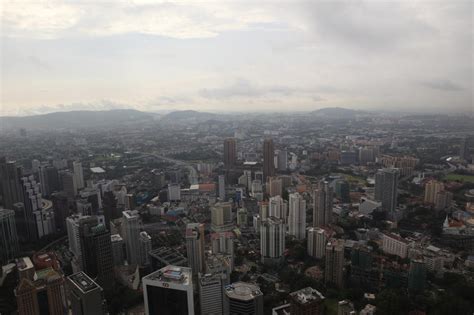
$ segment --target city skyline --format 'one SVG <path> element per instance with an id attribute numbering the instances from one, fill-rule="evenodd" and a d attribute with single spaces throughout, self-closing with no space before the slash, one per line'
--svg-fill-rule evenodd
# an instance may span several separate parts
<path id="1" fill-rule="evenodd" d="M 136 1 L 111 3 L 45 1 L 37 2 L 2 2 L 2 72 L 0 116 L 28 115 L 70 110 L 129 108 L 152 112 L 191 109 L 214 112 L 253 111 L 309 111 L 326 107 L 344 107 L 363 110 L 383 110 L 431 112 L 472 112 L 472 1 L 458 1 L 452 3 L 416 2 L 406 1 L 377 3 L 364 1 L 258 3 L 248 7 L 244 2 L 205 3 Z"/>

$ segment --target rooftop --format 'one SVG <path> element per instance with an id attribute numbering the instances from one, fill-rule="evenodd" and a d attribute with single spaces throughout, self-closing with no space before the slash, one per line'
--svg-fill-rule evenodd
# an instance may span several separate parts
<path id="1" fill-rule="evenodd" d="M 174 283 L 182 285 L 192 285 L 192 275 L 191 268 L 177 266 L 169 265 L 165 267 L 144 277 L 143 280 L 156 280 L 158 281 Z"/>
<path id="2" fill-rule="evenodd" d="M 88 275 L 81 271 L 68 277 L 69 280 L 84 293 L 91 291 L 97 288 L 101 287 L 93 281 Z"/>
<path id="3" fill-rule="evenodd" d="M 253 299 L 256 297 L 263 295 L 258 286 L 254 284 L 243 282 L 238 282 L 225 286 L 225 293 L 228 298 L 236 300 L 248 301 Z"/>
<path id="4" fill-rule="evenodd" d="M 315 301 L 322 301 L 326 298 L 318 291 L 310 287 L 307 287 L 300 290 L 290 293 L 290 295 L 294 301 L 303 304 L 311 303 Z"/>

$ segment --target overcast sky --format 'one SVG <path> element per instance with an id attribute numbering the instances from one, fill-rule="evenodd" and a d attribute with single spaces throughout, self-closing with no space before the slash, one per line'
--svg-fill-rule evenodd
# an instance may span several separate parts
<path id="1" fill-rule="evenodd" d="M 313 1 L 309 2 L 283 1 L 226 1 L 206 2 L 192 1 L 168 2 L 139 0 L 135 1 L 16 1 L 0 1 L 1 12 L 1 96 L 0 115 L 22 115 L 60 110 L 130 108 L 151 111 L 186 109 L 214 111 L 304 111 L 336 106 L 349 108 L 428 112 L 473 112 L 473 1 L 454 0 L 424 1 Z"/>

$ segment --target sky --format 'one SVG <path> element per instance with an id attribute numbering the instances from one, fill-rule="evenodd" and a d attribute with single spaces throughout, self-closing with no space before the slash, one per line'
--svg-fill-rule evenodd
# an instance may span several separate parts
<path id="1" fill-rule="evenodd" d="M 412 0 L 386 1 L 382 0 L 312 1 L 180 1 L 176 2 L 152 0 L 77 1 L 0 0 L 0 51 L 1 59 L 0 94 L 0 116 L 17 116 L 71 110 L 130 108 L 152 112 L 189 109 L 215 112 L 238 111 L 309 111 L 325 107 L 341 107 L 366 110 L 457 113 L 474 111 L 473 92 L 473 26 L 474 2 L 470 0 Z"/>

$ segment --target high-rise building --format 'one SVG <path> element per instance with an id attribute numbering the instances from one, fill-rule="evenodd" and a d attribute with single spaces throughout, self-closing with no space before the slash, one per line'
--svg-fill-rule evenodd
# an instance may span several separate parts
<path id="1" fill-rule="evenodd" d="M 112 252 L 114 265 L 117 266 L 123 265 L 124 261 L 124 242 L 122 238 L 119 234 L 113 234 L 111 236 Z"/>
<path id="2" fill-rule="evenodd" d="M 325 297 L 318 291 L 310 287 L 307 287 L 291 293 L 290 294 L 290 315 L 318 315 L 323 314 L 324 310 L 324 303 Z"/>
<path id="3" fill-rule="evenodd" d="M 201 311 L 201 314 L 224 314 L 224 308 L 223 285 L 223 280 L 221 274 L 203 274 L 199 273 L 198 286 L 199 284 L 199 295 Z"/>
<path id="4" fill-rule="evenodd" d="M 138 211 L 134 210 L 127 210 L 122 212 L 123 216 L 122 221 L 123 230 L 126 248 L 127 258 L 128 263 L 132 265 L 139 264 L 139 246 L 140 224 L 140 217 Z"/>
<path id="5" fill-rule="evenodd" d="M 145 315 L 172 315 L 183 314 L 194 315 L 193 281 L 192 272 L 190 268 L 169 265 L 142 278 L 145 310 Z"/>
<path id="6" fill-rule="evenodd" d="M 224 202 L 226 197 L 225 184 L 225 176 L 223 175 L 219 175 L 218 178 L 218 194 L 219 200 Z"/>
<path id="7" fill-rule="evenodd" d="M 74 173 L 68 170 L 63 170 L 59 172 L 60 180 L 61 178 L 62 187 L 63 191 L 67 194 L 69 200 L 74 200 L 77 194 L 77 189 L 75 175 Z"/>
<path id="8" fill-rule="evenodd" d="M 20 184 L 21 168 L 17 167 L 15 161 L 7 161 L 5 157 L 1 157 L 0 160 L 0 185 L 1 191 L 3 198 L 3 206 L 8 209 L 13 209 L 13 205 L 19 202 L 23 202 L 22 191 Z"/>
<path id="9" fill-rule="evenodd" d="M 181 199 L 181 189 L 180 184 L 176 183 L 171 183 L 173 184 L 168 184 L 168 201 L 174 202 L 176 201 L 180 201 Z"/>
<path id="10" fill-rule="evenodd" d="M 282 181 L 280 178 L 276 177 L 269 177 L 267 183 L 268 187 L 267 191 L 270 197 L 279 196 L 281 196 L 283 191 L 282 186 Z"/>
<path id="11" fill-rule="evenodd" d="M 285 171 L 287 170 L 288 160 L 287 154 L 287 150 L 280 150 L 278 154 L 278 170 L 281 171 Z"/>
<path id="12" fill-rule="evenodd" d="M 42 189 L 42 194 L 49 197 L 52 193 L 60 191 L 61 185 L 59 178 L 59 174 L 57 169 L 53 166 L 49 165 L 40 165 L 39 170 L 39 176 Z"/>
<path id="13" fill-rule="evenodd" d="M 270 217 L 261 222 L 260 241 L 261 255 L 261 259 L 263 263 L 278 263 L 282 261 L 285 248 L 285 237 L 286 227 L 282 219 L 274 217 Z"/>
<path id="14" fill-rule="evenodd" d="M 82 253 L 83 253 L 81 239 L 80 231 L 84 230 L 84 226 L 89 225 L 93 226 L 98 224 L 98 218 L 94 216 L 86 216 L 74 215 L 66 218 L 66 223 L 68 236 L 69 250 L 73 255 L 72 262 L 73 270 L 76 272 L 84 269 L 84 261 Z"/>
<path id="15" fill-rule="evenodd" d="M 382 236 L 382 251 L 389 254 L 398 256 L 403 259 L 407 257 L 408 253 L 408 241 L 403 238 L 399 235 L 391 233 L 383 233 Z"/>
<path id="16" fill-rule="evenodd" d="M 240 227 L 247 227 L 248 217 L 248 212 L 246 208 L 239 208 L 237 212 L 237 225 Z"/>
<path id="17" fill-rule="evenodd" d="M 271 197 L 269 200 L 269 216 L 271 216 L 282 219 L 284 223 L 286 223 L 288 219 L 288 202 L 279 196 L 274 196 L 276 197 Z"/>
<path id="18" fill-rule="evenodd" d="M 103 289 L 84 272 L 79 272 L 67 277 L 69 300 L 71 304 L 71 310 L 73 315 L 87 315 L 91 314 L 96 315 L 102 315 L 106 314 L 107 306 L 104 296 Z"/>
<path id="19" fill-rule="evenodd" d="M 323 258 L 325 253 L 327 241 L 328 239 L 326 233 L 324 229 L 313 227 L 308 228 L 307 247 L 307 251 L 308 255 L 319 259 Z"/>
<path id="20" fill-rule="evenodd" d="M 78 161 L 74 161 L 73 164 L 73 168 L 74 176 L 76 183 L 76 187 L 78 190 L 84 188 L 84 179 L 82 163 Z"/>
<path id="21" fill-rule="evenodd" d="M 233 269 L 234 252 L 234 248 L 235 236 L 233 232 L 222 232 L 216 233 L 211 234 L 211 238 L 212 254 L 225 254 L 231 256 L 231 268 Z"/>
<path id="22" fill-rule="evenodd" d="M 434 209 L 438 211 L 447 208 L 449 208 L 451 205 L 453 197 L 453 193 L 448 191 L 441 191 L 436 194 Z"/>
<path id="23" fill-rule="evenodd" d="M 425 184 L 425 189 L 424 202 L 430 204 L 435 204 L 436 200 L 436 197 L 438 193 L 444 190 L 444 184 L 435 180 L 431 180 Z"/>
<path id="24" fill-rule="evenodd" d="M 336 182 L 335 189 L 336 197 L 339 199 L 344 203 L 350 203 L 350 186 L 348 182 L 340 180 Z"/>
<path id="25" fill-rule="evenodd" d="M 462 139 L 460 146 L 460 151 L 459 155 L 460 159 L 464 160 L 465 161 L 469 161 L 470 159 L 469 141 L 470 140 L 466 137 Z"/>
<path id="26" fill-rule="evenodd" d="M 33 241 L 38 240 L 41 236 L 38 230 L 38 222 L 42 222 L 42 213 L 41 215 L 42 203 L 41 188 L 39 183 L 35 180 L 33 175 L 25 176 L 20 179 L 21 185 L 22 190 L 25 220 L 26 224 L 26 228 L 28 236 L 28 240 Z"/>
<path id="27" fill-rule="evenodd" d="M 204 255 L 205 246 L 204 241 L 204 225 L 199 223 L 188 223 L 186 229 L 186 236 L 185 234 L 186 242 L 187 256 L 189 265 L 192 270 L 193 275 L 196 275 L 200 272 L 204 272 L 205 268 L 204 263 L 205 256 Z"/>
<path id="28" fill-rule="evenodd" d="M 318 227 L 325 226 L 332 223 L 332 218 L 333 196 L 333 191 L 328 182 L 320 182 L 318 188 L 314 190 L 313 201 L 313 227 Z"/>
<path id="29" fill-rule="evenodd" d="M 149 252 L 150 259 L 151 265 L 152 270 L 155 271 L 165 267 L 168 265 L 180 266 L 184 267 L 188 266 L 188 260 L 180 252 L 175 249 L 167 247 L 159 247 L 161 248 L 154 249 Z"/>
<path id="30" fill-rule="evenodd" d="M 263 295 L 258 286 L 254 284 L 243 282 L 238 282 L 227 285 L 224 289 L 225 299 L 225 314 L 232 314 L 263 315 Z"/>
<path id="31" fill-rule="evenodd" d="M 50 195 L 54 212 L 55 224 L 56 227 L 59 231 L 64 232 L 67 230 L 66 223 L 66 218 L 69 216 L 70 212 L 67 196 L 64 192 L 55 192 Z"/>
<path id="32" fill-rule="evenodd" d="M 14 258 L 18 255 L 19 250 L 18 237 L 16 228 L 15 217 L 15 212 L 12 210 L 4 209 L 0 209 L 0 266 L 7 264 L 8 261 Z"/>
<path id="33" fill-rule="evenodd" d="M 375 199 L 382 202 L 382 209 L 390 213 L 394 212 L 397 206 L 398 192 L 397 188 L 398 184 L 398 179 L 399 173 L 398 169 L 392 168 L 386 168 L 378 171 L 375 176 Z"/>
<path id="34" fill-rule="evenodd" d="M 228 169 L 234 166 L 236 162 L 237 152 L 236 146 L 236 142 L 235 138 L 229 138 L 224 140 L 224 167 Z"/>
<path id="35" fill-rule="evenodd" d="M 15 290 L 15 294 L 17 302 L 19 315 L 39 315 L 43 314 L 60 315 L 65 314 L 66 310 L 64 300 L 65 302 L 64 289 L 64 278 L 62 274 L 52 268 L 46 268 L 29 274 L 35 278 L 23 277 L 21 278 L 19 283 Z M 19 269 L 21 269 L 21 264 L 32 266 L 31 260 L 26 257 L 19 260 L 20 265 Z"/>
<path id="36" fill-rule="evenodd" d="M 325 257 L 325 283 L 334 283 L 337 287 L 342 288 L 343 286 L 343 279 L 344 257 L 344 240 L 338 239 L 331 239 L 326 246 Z"/>
<path id="37" fill-rule="evenodd" d="M 231 203 L 227 202 L 219 202 L 214 205 L 211 209 L 211 226 L 212 230 L 216 232 L 229 231 L 233 228 L 232 207 Z"/>
<path id="38" fill-rule="evenodd" d="M 422 260 L 416 259 L 418 260 L 412 260 L 410 263 L 410 267 L 408 275 L 408 289 L 414 291 L 422 291 L 426 288 L 427 268 L 425 262 Z"/>
<path id="39" fill-rule="evenodd" d="M 274 155 L 274 147 L 273 140 L 271 139 L 265 139 L 263 145 L 263 173 L 264 181 L 266 181 L 268 177 L 273 176 L 274 176 L 275 172 Z"/>
<path id="40" fill-rule="evenodd" d="M 289 195 L 289 213 L 288 220 L 289 230 L 289 234 L 294 236 L 300 240 L 304 239 L 306 236 L 306 202 L 303 198 L 299 193 L 294 193 Z"/>
<path id="41" fill-rule="evenodd" d="M 145 266 L 150 264 L 148 252 L 152 249 L 152 247 L 151 238 L 147 232 L 143 231 L 141 231 L 139 237 L 139 245 L 140 243 L 139 250 L 139 262 L 140 266 Z"/>

